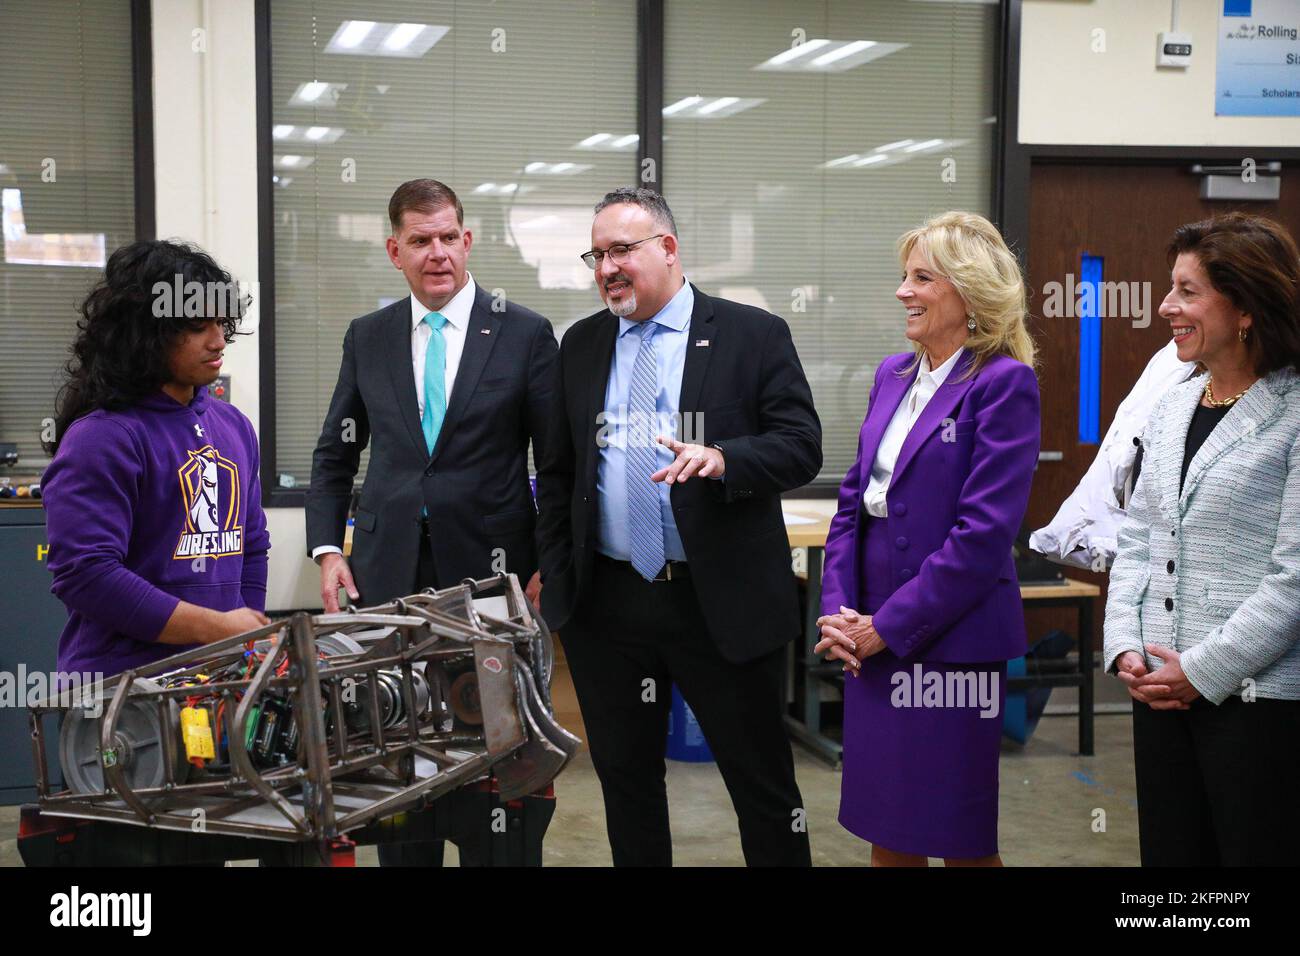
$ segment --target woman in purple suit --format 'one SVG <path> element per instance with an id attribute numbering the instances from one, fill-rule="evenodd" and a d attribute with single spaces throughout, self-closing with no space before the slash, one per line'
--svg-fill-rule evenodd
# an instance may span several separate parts
<path id="1" fill-rule="evenodd" d="M 1024 515 L 1039 446 L 1039 393 L 1033 368 L 1034 346 L 1025 324 L 1025 291 L 1017 262 L 994 227 L 979 215 L 950 211 L 905 234 L 898 243 L 904 276 L 896 295 L 906 310 L 906 333 L 915 351 L 888 357 L 877 369 L 855 463 L 844 479 L 826 545 L 820 651 L 844 662 L 846 672 L 841 825 L 872 844 L 872 865 L 927 865 L 927 857 L 942 857 L 948 865 L 997 865 L 998 767 L 1007 660 L 1025 652 L 1026 636 L 1011 547 Z"/>

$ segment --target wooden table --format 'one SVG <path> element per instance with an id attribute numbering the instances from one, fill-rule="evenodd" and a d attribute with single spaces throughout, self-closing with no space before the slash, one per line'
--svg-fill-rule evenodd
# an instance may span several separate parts
<path id="1" fill-rule="evenodd" d="M 843 685 L 842 664 L 825 660 L 812 651 L 820 637 L 816 622 L 820 614 L 826 539 L 829 531 L 830 516 L 788 505 L 785 514 L 811 519 L 812 523 L 786 525 L 790 548 L 807 548 L 807 597 L 802 654 L 795 650 L 789 661 L 796 682 L 802 684 L 802 704 L 800 714 L 785 714 L 787 728 L 791 735 L 833 766 L 838 766 L 842 759 L 842 744 L 822 733 L 820 687 L 825 681 Z M 1079 688 L 1079 754 L 1091 756 L 1094 750 L 1093 600 L 1100 595 L 1100 588 L 1090 583 L 1067 579 L 1063 584 L 1031 584 L 1021 586 L 1022 602 L 1033 607 L 1074 607 L 1078 615 L 1078 670 L 1066 673 L 1017 677 L 1008 680 L 1008 692 L 1039 686 L 1075 686 Z"/>

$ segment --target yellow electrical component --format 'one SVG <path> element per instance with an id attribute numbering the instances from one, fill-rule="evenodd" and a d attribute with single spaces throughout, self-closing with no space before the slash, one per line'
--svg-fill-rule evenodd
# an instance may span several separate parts
<path id="1" fill-rule="evenodd" d="M 190 706 L 181 709 L 180 717 L 183 738 L 187 759 L 196 766 L 202 767 L 204 759 L 215 759 L 215 748 L 207 709 Z"/>

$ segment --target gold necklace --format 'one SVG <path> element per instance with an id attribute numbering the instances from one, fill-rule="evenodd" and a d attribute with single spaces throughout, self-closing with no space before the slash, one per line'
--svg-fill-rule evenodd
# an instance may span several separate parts
<path id="1" fill-rule="evenodd" d="M 1212 389 L 1212 376 L 1207 379 L 1204 390 L 1204 400 L 1211 407 L 1223 407 L 1232 405 L 1246 394 L 1249 389 L 1249 386 L 1237 394 L 1228 398 L 1220 400 L 1215 400 Z"/>

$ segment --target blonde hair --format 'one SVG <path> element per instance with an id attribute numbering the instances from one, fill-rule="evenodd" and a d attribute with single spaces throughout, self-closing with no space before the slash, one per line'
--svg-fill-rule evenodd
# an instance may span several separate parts
<path id="1" fill-rule="evenodd" d="M 969 316 L 974 318 L 976 327 L 968 336 L 965 347 L 973 353 L 972 361 L 962 378 L 974 374 L 992 355 L 1003 354 L 1033 368 L 1036 349 L 1026 324 L 1027 306 L 1024 282 L 1018 262 L 995 227 L 985 217 L 969 212 L 949 211 L 904 234 L 898 241 L 899 259 L 904 268 L 912 251 L 917 248 L 934 270 L 951 282 L 961 297 Z M 925 348 L 917 342 L 915 358 L 900 373 L 908 376 L 919 362 Z"/>

